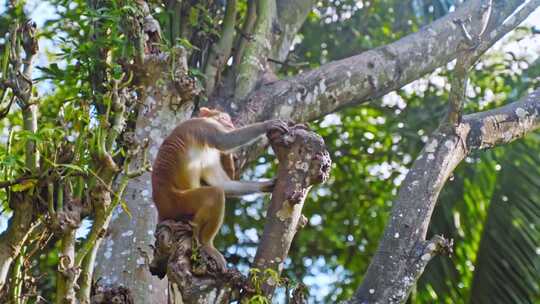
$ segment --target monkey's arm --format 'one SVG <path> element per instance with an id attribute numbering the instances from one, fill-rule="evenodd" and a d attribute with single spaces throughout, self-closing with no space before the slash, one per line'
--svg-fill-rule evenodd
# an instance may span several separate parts
<path id="1" fill-rule="evenodd" d="M 202 178 L 208 185 L 222 188 L 224 191 L 226 196 L 240 196 L 253 193 L 268 192 L 272 191 L 274 184 L 274 180 L 266 181 L 234 181 L 229 178 L 227 174 L 221 166 L 222 165 L 216 165 L 208 168 L 204 170 Z"/>
<path id="2" fill-rule="evenodd" d="M 229 151 L 247 144 L 256 139 L 265 133 L 272 130 L 279 130 L 284 133 L 287 133 L 288 127 L 286 123 L 280 120 L 270 120 L 260 123 L 256 123 L 236 129 L 230 131 L 220 130 L 219 131 L 209 135 L 208 142 L 213 145 L 218 149 L 222 151 Z"/>
<path id="3" fill-rule="evenodd" d="M 224 190 L 226 196 L 241 196 L 254 193 L 271 192 L 275 183 L 272 179 L 268 181 L 228 181 L 224 182 L 220 185 Z"/>

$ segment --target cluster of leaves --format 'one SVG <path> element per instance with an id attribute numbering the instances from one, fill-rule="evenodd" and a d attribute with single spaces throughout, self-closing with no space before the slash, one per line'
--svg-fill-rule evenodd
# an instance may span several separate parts
<path id="1" fill-rule="evenodd" d="M 281 285 L 282 283 L 278 273 L 272 269 L 265 269 L 262 271 L 256 268 L 252 268 L 249 272 L 250 276 L 250 282 L 253 287 L 255 291 L 253 296 L 250 297 L 247 301 L 248 304 L 269 304 L 270 300 L 263 294 L 262 290 L 262 286 L 269 281 L 273 282 L 277 285 Z"/>
<path id="2" fill-rule="evenodd" d="M 48 66 L 38 66 L 33 76 L 35 85 L 34 98 L 39 107 L 38 130 L 36 134 L 22 129 L 22 111 L 14 108 L 5 119 L 0 121 L 0 127 L 3 131 L 0 153 L 0 180 L 10 180 L 29 174 L 23 160 L 26 142 L 31 141 L 36 144 L 40 162 L 38 176 L 34 179 L 38 184 L 27 183 L 11 187 L 11 191 L 26 191 L 35 186 L 37 190 L 32 194 L 40 205 L 49 207 L 47 218 L 54 218 L 53 214 L 63 209 L 63 192 L 69 191 L 70 197 L 90 203 L 88 199 L 94 185 L 103 184 L 110 189 L 115 174 L 104 176 L 104 153 L 108 154 L 120 169 L 130 154 L 128 139 L 119 134 L 120 130 L 113 129 L 116 115 L 123 115 L 128 122 L 136 117 L 136 96 L 126 97 L 122 100 L 126 110 L 113 109 L 114 97 L 111 92 L 119 92 L 123 86 L 131 85 L 131 75 L 125 70 L 136 50 L 125 33 L 126 21 L 137 12 L 135 7 L 114 1 L 100 9 L 90 6 L 88 1 L 71 1 L 55 0 L 49 2 L 56 10 L 54 16 L 41 27 L 39 33 L 42 51 L 48 53 Z M 26 271 L 37 278 L 39 296 L 54 300 L 55 278 L 54 271 L 59 263 L 58 238 L 50 238 L 51 242 L 38 250 L 40 254 L 33 257 Z M 0 191 L 0 196 L 4 210 L 8 210 L 9 191 Z M 18 11 L 11 11 L 0 19 L 0 23 L 10 19 Z M 54 196 L 54 204 L 47 203 Z"/>
<path id="3" fill-rule="evenodd" d="M 95 37 L 93 24 L 97 19 L 98 13 L 86 6 L 87 1 L 56 1 L 58 18 L 48 21 L 45 27 L 40 33 L 40 38 L 59 39 L 55 44 L 55 53 L 50 55 L 55 62 L 45 67 L 38 67 L 41 76 L 34 79 L 38 84 L 39 93 L 54 90 L 39 100 L 40 106 L 39 129 L 36 134 L 21 129 L 22 121 L 21 111 L 12 111 L 8 117 L 0 122 L 4 132 L 6 144 L 1 146 L 0 161 L 4 180 L 18 176 L 26 172 L 22 160 L 25 141 L 35 141 L 42 160 L 41 169 L 46 172 L 48 168 L 69 171 L 60 174 L 65 177 L 74 172 L 85 173 L 91 160 L 88 151 L 92 150 L 92 142 L 87 138 L 94 138 L 99 118 L 96 110 L 100 105 L 109 106 L 110 98 L 102 95 L 91 85 L 99 64 L 100 52 L 104 49 L 118 50 L 122 46 L 128 45 L 120 37 L 116 24 L 120 21 L 123 14 L 119 9 L 99 14 L 110 18 L 101 19 L 111 23 L 108 27 L 117 32 L 111 32 L 111 39 L 99 38 L 99 43 L 94 43 L 90 37 Z M 118 65 L 112 63 L 103 70 L 110 71 L 111 78 L 120 78 Z"/>

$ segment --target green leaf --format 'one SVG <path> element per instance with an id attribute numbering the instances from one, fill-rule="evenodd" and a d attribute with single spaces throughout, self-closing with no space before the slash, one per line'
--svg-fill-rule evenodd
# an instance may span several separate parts
<path id="1" fill-rule="evenodd" d="M 129 206 L 128 206 L 126 201 L 124 200 L 120 200 L 120 205 L 123 211 L 127 214 L 130 219 L 132 218 L 132 215 L 129 209 Z"/>
<path id="2" fill-rule="evenodd" d="M 30 189 L 34 187 L 37 183 L 37 179 L 27 179 L 20 183 L 12 186 L 11 189 L 14 192 L 22 192 Z"/>
<path id="3" fill-rule="evenodd" d="M 199 13 L 199 9 L 195 7 L 191 7 L 189 12 L 188 19 L 190 23 L 191 26 L 197 26 L 198 22 Z"/>

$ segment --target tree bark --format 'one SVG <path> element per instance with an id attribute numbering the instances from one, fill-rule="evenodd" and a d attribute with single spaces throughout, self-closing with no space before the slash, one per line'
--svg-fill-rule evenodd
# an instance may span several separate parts
<path id="1" fill-rule="evenodd" d="M 302 209 L 307 195 L 312 185 L 328 180 L 331 164 L 331 160 L 322 138 L 315 133 L 309 132 L 302 127 L 298 126 L 291 129 L 287 134 L 280 137 L 270 133 L 270 141 L 273 149 L 279 161 L 276 186 L 272 194 L 272 199 L 266 215 L 266 222 L 253 264 L 254 268 L 258 269 L 263 273 L 269 269 L 273 270 L 279 275 L 283 269 L 283 264 L 288 255 L 289 248 L 296 233 L 305 223 L 306 218 L 302 218 Z M 267 298 L 271 299 L 278 282 L 269 278 L 263 283 L 262 291 Z"/>
<path id="2" fill-rule="evenodd" d="M 103 283 L 110 285 L 121 285 L 130 289 L 136 303 L 165 303 L 167 299 L 167 286 L 166 281 L 157 279 L 149 273 L 146 253 L 150 252 L 150 245 L 154 243 L 153 235 L 157 222 L 157 215 L 152 199 L 150 174 L 146 173 L 131 180 L 128 185 L 125 194 L 125 199 L 129 210 L 129 214 L 119 208 L 114 212 L 110 228 L 99 251 L 96 273 L 96 278 L 103 277 Z M 144 104 L 137 119 L 135 139 L 140 142 L 149 139 L 148 153 L 151 163 L 155 159 L 159 146 L 177 124 L 190 117 L 193 110 L 193 98 L 185 96 L 186 91 L 180 86 L 186 78 L 187 68 L 185 54 L 180 53 L 175 56 L 177 63 L 170 63 L 171 57 L 160 55 L 146 58 L 144 69 L 151 75 L 146 81 L 152 84 L 146 87 L 144 95 Z M 139 168 L 142 164 L 140 160 L 131 163 L 132 168 Z M 171 74 L 177 75 L 171 80 Z"/>
<path id="3" fill-rule="evenodd" d="M 25 24 L 15 22 L 10 27 L 10 39 L 13 70 L 9 73 L 13 76 L 12 82 L 16 84 L 11 88 L 22 110 L 23 124 L 23 129 L 30 133 L 36 133 L 38 129 L 37 119 L 38 115 L 38 109 L 37 100 L 32 98 L 33 83 L 25 80 L 32 78 L 33 62 L 39 49 L 36 35 L 36 24 L 28 19 Z M 0 235 L 0 294 L 5 284 L 10 267 L 19 254 L 29 235 L 38 224 L 35 217 L 34 203 L 31 195 L 25 191 L 21 193 L 11 193 L 9 204 L 13 211 L 13 215 L 8 224 L 8 229 Z M 39 159 L 40 155 L 36 148 L 36 141 L 28 139 L 25 145 L 25 166 L 33 176 L 39 171 Z M 21 56 L 24 49 L 24 59 Z M 14 5 L 18 5 L 16 0 Z"/>
<path id="4" fill-rule="evenodd" d="M 348 58 L 331 62 L 311 71 L 307 71 L 286 79 L 263 85 L 249 94 L 247 103 L 257 111 L 250 111 L 238 119 L 247 123 L 278 117 L 291 119 L 298 122 L 307 122 L 349 106 L 355 106 L 384 95 L 403 86 L 448 63 L 457 56 L 458 46 L 463 41 L 462 31 L 453 23 L 454 19 L 471 20 L 468 29 L 477 29 L 482 27 L 481 18 L 483 12 L 481 0 L 472 0 L 464 3 L 453 12 L 416 32 L 387 45 L 376 48 Z M 504 11 L 493 11 L 498 15 L 508 17 L 513 13 L 516 7 L 525 1 L 512 1 L 503 7 Z M 498 26 L 504 21 L 500 17 L 493 26 Z"/>
<path id="5" fill-rule="evenodd" d="M 401 186 L 396 200 L 393 204 L 391 215 L 378 249 L 368 269 L 363 282 L 349 303 L 404 303 L 417 280 L 432 257 L 447 250 L 451 243 L 439 237 L 429 240 L 425 238 L 433 210 L 440 192 L 454 169 L 471 151 L 490 148 L 501 144 L 505 144 L 522 137 L 540 127 L 540 89 L 518 101 L 494 110 L 466 115 L 461 123 L 454 129 L 441 128 L 432 135 L 420 155 L 416 160 Z"/>

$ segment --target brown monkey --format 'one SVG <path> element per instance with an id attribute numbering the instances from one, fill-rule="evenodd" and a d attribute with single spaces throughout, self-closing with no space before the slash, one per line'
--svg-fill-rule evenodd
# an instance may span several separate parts
<path id="1" fill-rule="evenodd" d="M 236 196 L 259 192 L 269 192 L 273 189 L 274 181 L 233 181 L 234 166 L 230 152 L 234 149 L 250 143 L 267 132 L 275 130 L 285 133 L 288 129 L 287 124 L 279 120 L 271 120 L 235 129 L 229 114 L 219 111 L 202 107 L 200 111 L 199 117 L 190 119 L 178 125 L 164 141 L 159 150 L 153 166 L 152 181 L 153 199 L 158 211 L 159 221 L 170 219 L 174 220 L 189 219 L 193 225 L 193 233 L 203 249 L 215 259 L 221 269 L 225 269 L 226 262 L 222 255 L 213 245 L 214 238 L 222 224 L 225 207 L 225 196 Z"/>

